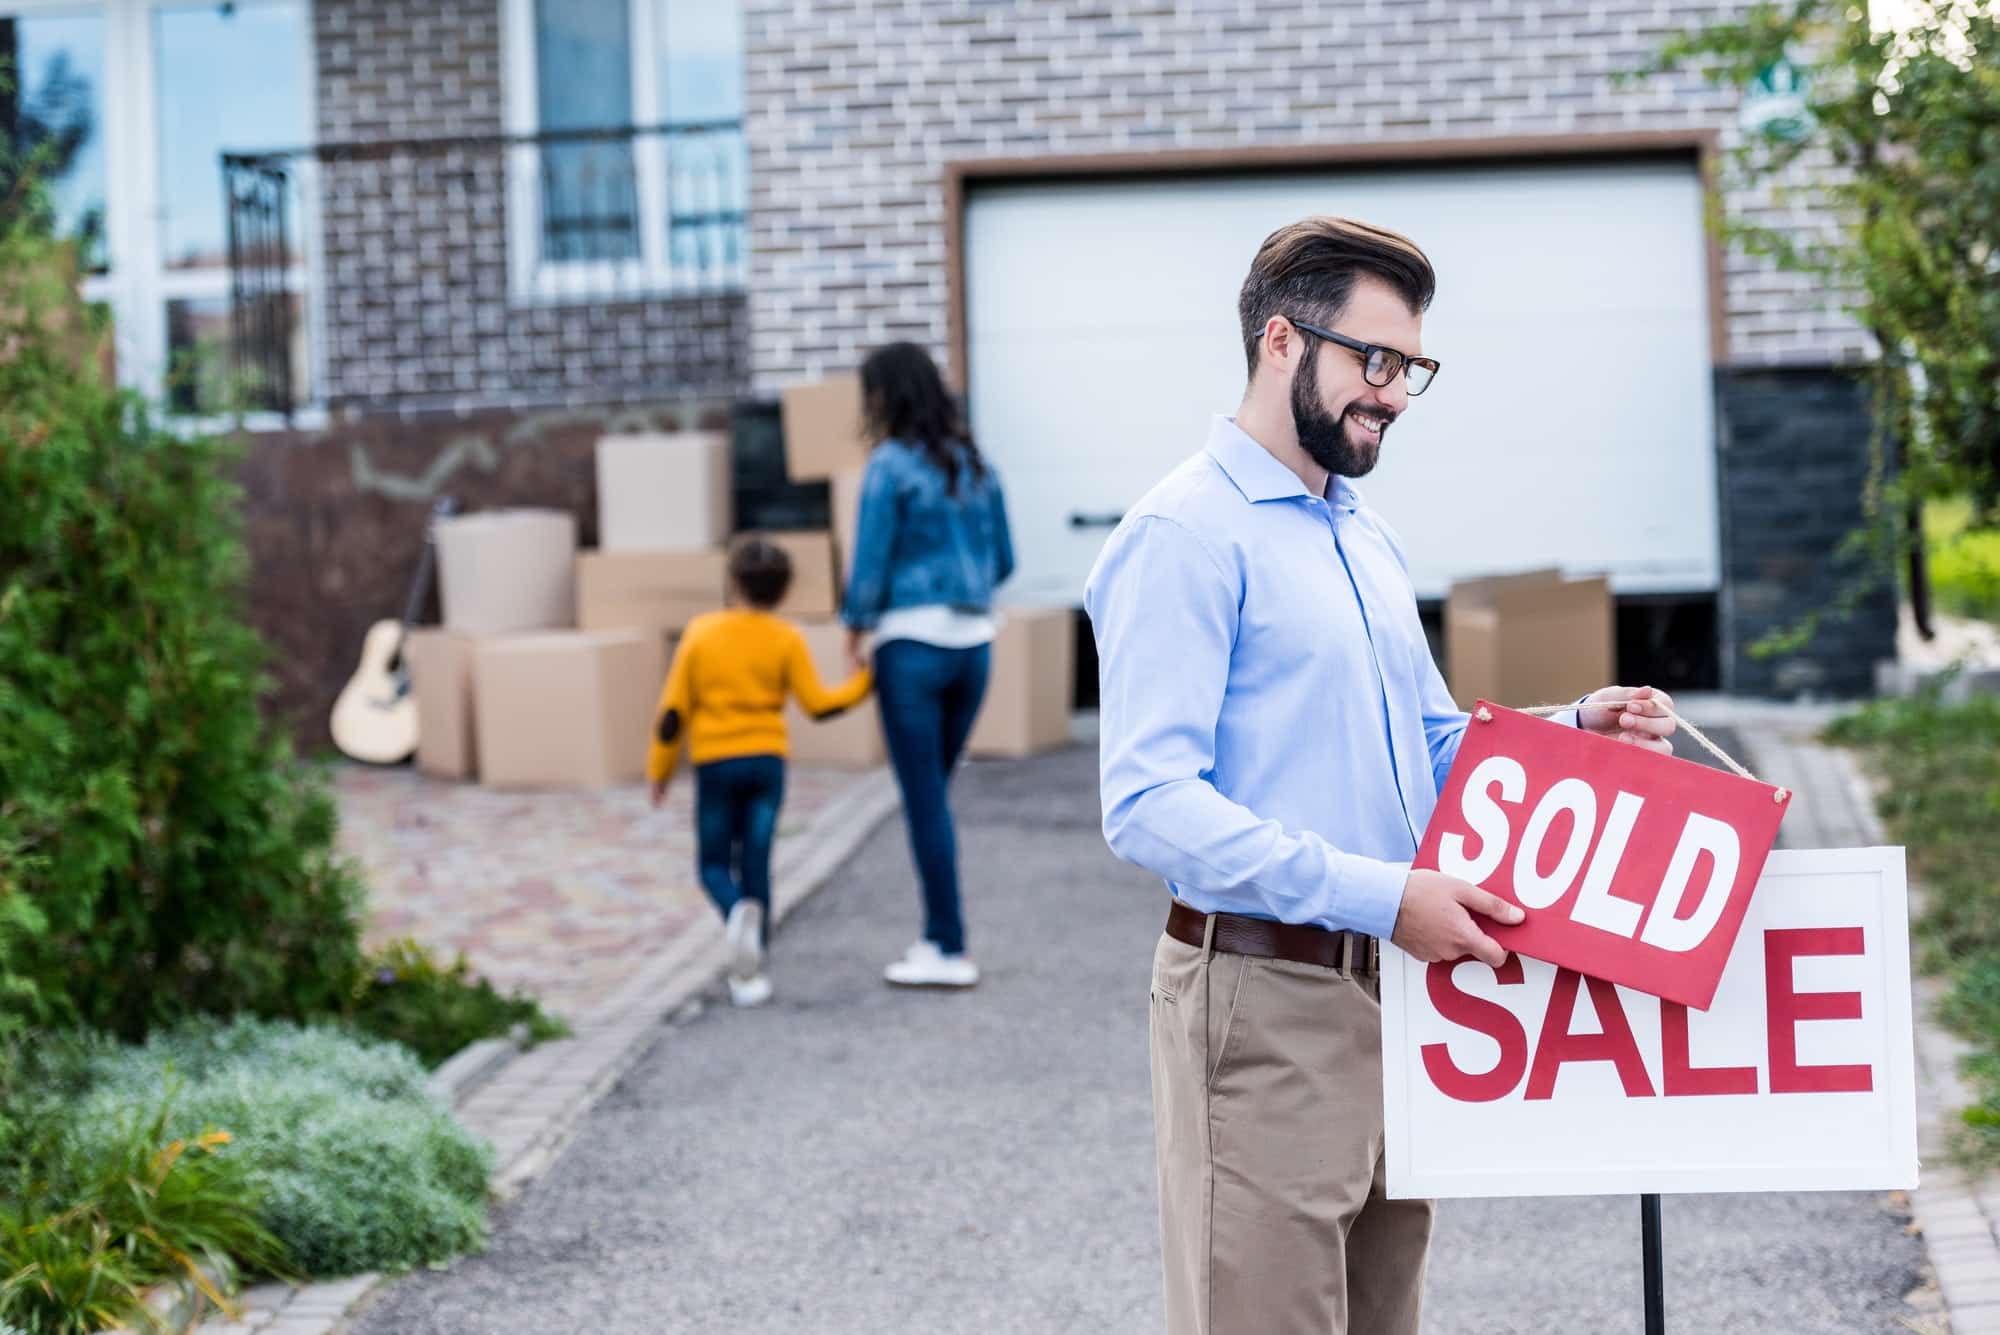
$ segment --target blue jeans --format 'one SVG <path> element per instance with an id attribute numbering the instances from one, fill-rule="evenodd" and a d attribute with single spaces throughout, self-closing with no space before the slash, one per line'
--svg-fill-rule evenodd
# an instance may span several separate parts
<path id="1" fill-rule="evenodd" d="M 757 755 L 724 760 L 696 766 L 696 822 L 698 870 L 703 887 L 725 917 L 740 899 L 747 898 L 763 904 L 766 934 L 770 917 L 770 857 L 785 780 L 785 761 L 778 755 Z"/>
<path id="2" fill-rule="evenodd" d="M 965 933 L 960 904 L 955 835 L 947 794 L 950 776 L 963 750 L 986 689 L 990 665 L 990 646 L 950 650 L 910 640 L 894 640 L 880 646 L 874 653 L 875 686 L 885 738 L 902 797 L 911 849 L 923 895 L 926 938 L 947 954 L 963 953 Z"/>

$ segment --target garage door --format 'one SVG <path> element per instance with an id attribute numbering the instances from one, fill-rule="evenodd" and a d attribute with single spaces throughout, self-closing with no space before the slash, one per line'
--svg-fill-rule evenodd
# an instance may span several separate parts
<path id="1" fill-rule="evenodd" d="M 1404 536 L 1420 597 L 1440 597 L 1454 578 L 1555 564 L 1575 573 L 1608 572 L 1619 592 L 1702 592 L 1718 585 L 1718 532 L 1702 190 L 1691 161 L 974 186 L 964 231 L 971 425 L 1006 482 L 1021 568 L 1007 596 L 1022 603 L 1075 604 L 1110 521 L 1204 441 L 1211 415 L 1234 412 L 1245 384 L 1234 300 L 1255 248 L 1274 227 L 1315 212 L 1358 217 L 1406 232 L 1427 250 L 1439 274 L 1439 294 L 1425 322 L 1424 348 L 1445 365 L 1438 382 L 1397 425 L 1363 492 Z"/>

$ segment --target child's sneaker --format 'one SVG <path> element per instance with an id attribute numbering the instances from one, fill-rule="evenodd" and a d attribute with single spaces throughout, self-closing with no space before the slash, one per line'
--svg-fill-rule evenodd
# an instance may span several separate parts
<path id="1" fill-rule="evenodd" d="M 764 954 L 762 941 L 763 907 L 756 899 L 740 898 L 731 909 L 727 918 L 725 934 L 729 949 L 729 972 L 732 980 L 749 980 L 761 972 Z"/>
<path id="2" fill-rule="evenodd" d="M 731 1002 L 736 1008 L 747 1008 L 760 1006 L 771 1000 L 773 989 L 767 975 L 759 973 L 747 978 L 731 977 L 728 981 Z"/>
<path id="3" fill-rule="evenodd" d="M 884 973 L 885 980 L 894 985 L 913 987 L 970 988 L 979 982 L 979 969 L 965 954 L 946 955 L 930 940 L 920 940 L 910 947 L 903 958 L 889 964 Z"/>

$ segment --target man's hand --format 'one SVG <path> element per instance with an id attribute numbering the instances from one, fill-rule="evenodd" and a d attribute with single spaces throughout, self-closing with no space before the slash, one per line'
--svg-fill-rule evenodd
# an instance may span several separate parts
<path id="1" fill-rule="evenodd" d="M 654 780 L 649 782 L 650 805 L 656 809 L 660 808 L 663 804 L 667 789 L 667 785 L 665 781 Z"/>
<path id="2" fill-rule="evenodd" d="M 1497 970 L 1504 962 L 1508 951 L 1486 933 L 1472 915 L 1481 914 L 1506 924 L 1517 924 L 1524 919 L 1523 909 L 1477 886 L 1438 871 L 1414 869 L 1409 873 L 1392 938 L 1394 944 L 1425 963 L 1475 957 Z"/>
<path id="3" fill-rule="evenodd" d="M 1675 730 L 1675 721 L 1669 712 L 1674 704 L 1669 693 L 1647 686 L 1637 688 L 1606 686 L 1588 696 L 1579 712 L 1580 726 L 1587 731 L 1662 754 L 1672 754 L 1671 736 Z"/>
<path id="4" fill-rule="evenodd" d="M 850 671 L 857 673 L 863 670 L 867 665 L 864 652 L 865 646 L 865 632 L 850 628 L 847 637 L 847 658 Z"/>

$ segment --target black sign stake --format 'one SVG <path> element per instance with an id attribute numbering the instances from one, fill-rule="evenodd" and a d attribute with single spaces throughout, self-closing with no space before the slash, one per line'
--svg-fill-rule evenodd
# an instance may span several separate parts
<path id="1" fill-rule="evenodd" d="M 1660 1195 L 1646 1194 L 1641 1197 L 1643 1272 L 1646 1335 L 1664 1335 L 1663 1262 L 1661 1236 Z"/>

